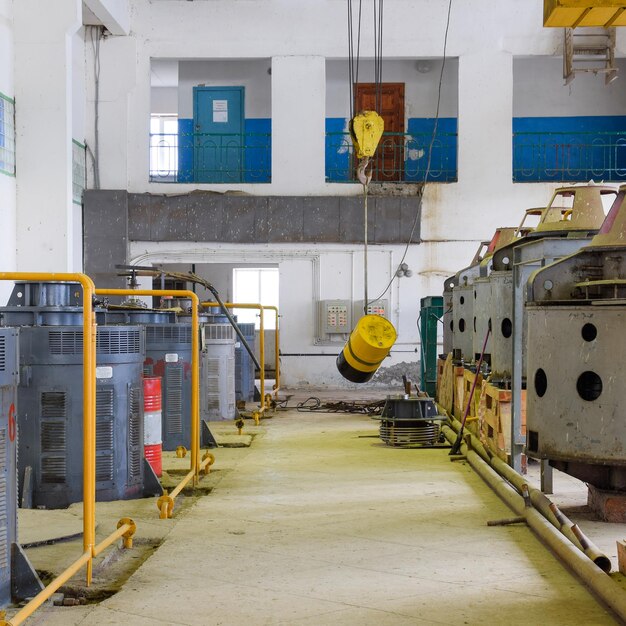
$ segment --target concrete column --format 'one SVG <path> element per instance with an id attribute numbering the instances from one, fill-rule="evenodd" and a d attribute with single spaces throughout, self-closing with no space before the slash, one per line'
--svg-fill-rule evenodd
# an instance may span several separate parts
<path id="1" fill-rule="evenodd" d="M 504 198 L 510 197 L 512 184 L 512 124 L 513 102 L 513 66 L 511 54 L 490 49 L 461 56 L 459 60 L 459 97 L 458 130 L 459 134 L 458 165 L 459 184 L 464 190 L 479 189 L 485 202 L 478 206 L 463 206 L 466 217 L 469 211 L 476 211 L 474 223 L 480 223 L 480 216 L 489 215 L 501 218 Z M 484 238 L 483 228 L 474 234 Z M 467 218 L 463 222 L 463 229 L 467 228 Z M 460 234 L 471 235 L 467 232 Z"/>
<path id="2" fill-rule="evenodd" d="M 74 241 L 72 191 L 72 58 L 71 38 L 81 25 L 81 0 L 57 0 L 53 3 L 43 3 L 39 0 L 21 0 L 14 3 L 15 77 L 16 115 L 17 225 L 17 265 L 19 271 L 72 271 L 74 267 Z"/>
<path id="3" fill-rule="evenodd" d="M 318 56 L 281 56 L 272 58 L 272 185 L 281 190 L 281 194 L 293 194 L 302 195 L 318 192 L 325 174 L 325 58 Z"/>
<path id="4" fill-rule="evenodd" d="M 149 57 L 142 58 L 142 66 L 147 77 L 141 85 L 142 93 L 135 93 L 138 67 L 136 38 L 130 37 L 108 37 L 100 41 L 99 115 L 98 121 L 99 137 L 99 172 L 101 189 L 127 189 L 128 185 L 130 163 L 135 159 L 142 161 L 134 165 L 141 173 L 141 180 L 147 180 L 149 171 L 149 121 L 150 117 L 149 104 L 150 93 L 149 82 Z M 87 139 L 90 145 L 95 146 L 95 122 L 93 60 L 92 52 L 89 48 L 88 72 Z M 133 128 L 132 140 L 129 134 L 132 121 L 138 117 L 142 119 L 143 127 Z M 130 95 L 147 101 L 138 110 Z"/>

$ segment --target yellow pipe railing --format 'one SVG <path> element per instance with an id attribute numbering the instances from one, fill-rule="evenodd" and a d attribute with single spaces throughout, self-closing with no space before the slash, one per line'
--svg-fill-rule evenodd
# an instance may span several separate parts
<path id="1" fill-rule="evenodd" d="M 260 339 L 259 347 L 260 375 L 260 384 L 261 406 L 259 412 L 262 413 L 267 409 L 265 394 L 265 338 L 264 315 L 264 310 L 268 309 L 275 311 L 276 320 L 275 343 L 275 378 L 274 393 L 277 394 L 280 384 L 279 347 L 279 314 L 277 306 L 264 305 L 257 303 L 235 303 L 227 302 L 223 305 L 228 308 L 235 308 L 259 310 L 260 324 L 260 331 L 259 335 Z M 207 301 L 200 303 L 203 308 L 220 308 L 219 303 Z"/>
<path id="2" fill-rule="evenodd" d="M 0 626 L 16 626 L 25 620 L 86 564 L 86 584 L 91 585 L 93 566 L 93 558 L 119 537 L 124 537 L 124 547 L 131 547 L 136 524 L 127 518 L 121 520 L 116 531 L 96 547 L 95 542 L 95 498 L 96 494 L 95 483 L 96 472 L 95 468 L 96 378 L 96 324 L 92 304 L 95 288 L 93 281 L 86 274 L 78 273 L 0 272 L 0 281 L 60 282 L 79 283 L 83 290 L 83 527 L 83 554 L 15 615 L 10 621 L 0 620 Z"/>
<path id="3" fill-rule="evenodd" d="M 191 386 L 192 390 L 191 403 L 191 464 L 190 471 L 172 493 L 161 496 L 157 501 L 157 508 L 162 511 L 162 500 L 168 503 L 170 514 L 166 517 L 171 517 L 175 498 L 191 479 L 196 486 L 200 472 L 204 465 L 200 463 L 200 412 L 199 405 L 200 357 L 199 334 L 199 298 L 193 291 L 187 290 L 122 289 L 96 289 L 96 295 L 123 296 L 129 295 L 140 296 L 171 296 L 181 298 L 188 298 L 192 300 L 191 315 L 192 334 L 191 355 Z M 210 455 L 213 460 L 209 465 L 214 462 L 214 456 Z"/>
<path id="4" fill-rule="evenodd" d="M 171 493 L 159 497 L 157 501 L 157 508 L 160 510 L 160 519 L 168 519 L 172 517 L 175 499 L 180 493 L 190 480 L 194 478 L 195 474 L 194 470 L 190 470 Z M 200 465 L 200 471 L 204 471 L 205 474 L 208 474 L 210 470 L 210 466 L 214 463 L 215 458 L 211 453 L 207 452 L 203 457 L 203 459 Z"/>

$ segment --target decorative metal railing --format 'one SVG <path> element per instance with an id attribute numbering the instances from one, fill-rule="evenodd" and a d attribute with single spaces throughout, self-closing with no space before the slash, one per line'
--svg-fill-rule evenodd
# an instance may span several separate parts
<path id="1" fill-rule="evenodd" d="M 0 93 L 0 172 L 14 177 L 16 170 L 15 165 L 15 107 L 14 100 Z"/>
<path id="2" fill-rule="evenodd" d="M 373 161 L 373 180 L 379 182 L 405 183 L 424 182 L 428 169 L 428 182 L 457 182 L 457 133 L 438 132 L 433 141 L 432 133 L 384 133 Z M 356 162 L 349 133 L 345 132 L 327 132 L 326 137 L 326 182 L 356 182 L 355 170 Z M 432 151 L 428 168 L 428 157 L 432 142 Z"/>
<path id="3" fill-rule="evenodd" d="M 203 183 L 267 183 L 271 181 L 271 133 L 243 133 L 239 134 L 185 133 L 172 134 L 152 133 L 150 137 L 150 182 Z"/>
<path id="4" fill-rule="evenodd" d="M 513 182 L 585 182 L 590 180 L 619 181 L 626 180 L 626 132 L 617 131 L 613 132 L 570 132 L 522 132 L 513 134 Z"/>

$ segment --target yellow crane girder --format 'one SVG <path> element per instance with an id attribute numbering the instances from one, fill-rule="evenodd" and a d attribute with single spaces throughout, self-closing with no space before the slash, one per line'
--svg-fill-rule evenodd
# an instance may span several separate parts
<path id="1" fill-rule="evenodd" d="M 608 28 L 613 27 L 626 26 L 626 0 L 544 0 L 544 27 L 572 28 L 585 27 L 601 27 Z"/>

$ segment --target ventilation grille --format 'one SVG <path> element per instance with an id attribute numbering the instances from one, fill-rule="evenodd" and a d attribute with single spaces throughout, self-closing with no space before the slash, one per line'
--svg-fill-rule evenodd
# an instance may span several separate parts
<path id="1" fill-rule="evenodd" d="M 113 415 L 113 403 L 114 395 L 113 388 L 107 387 L 99 387 L 96 391 L 96 419 L 112 419 Z"/>
<path id="2" fill-rule="evenodd" d="M 6 336 L 2 335 L 0 338 L 0 372 L 4 372 L 6 369 Z"/>
<path id="3" fill-rule="evenodd" d="M 147 344 L 158 344 L 166 342 L 182 343 L 191 344 L 192 335 L 191 326 L 184 324 L 179 324 L 175 325 L 158 325 L 146 327 L 146 340 Z"/>
<path id="4" fill-rule="evenodd" d="M 41 414 L 42 418 L 61 418 L 65 419 L 67 414 L 66 397 L 66 392 L 43 392 L 41 396 Z"/>
<path id="5" fill-rule="evenodd" d="M 144 364 L 143 369 L 143 376 L 145 377 L 149 377 L 155 375 L 153 374 L 154 366 L 151 364 Z"/>
<path id="6" fill-rule="evenodd" d="M 67 399 L 65 392 L 50 391 L 41 393 L 40 447 L 41 451 L 41 483 L 61 484 L 66 482 L 66 451 L 67 447 L 66 434 Z"/>
<path id="7" fill-rule="evenodd" d="M 220 371 L 220 357 L 215 357 L 213 358 L 208 358 L 206 362 L 207 380 L 207 409 L 212 412 L 219 412 L 220 404 L 220 381 L 219 377 Z"/>
<path id="8" fill-rule="evenodd" d="M 166 370 L 165 391 L 165 400 L 166 404 L 165 409 L 167 434 L 182 434 L 182 392 L 183 370 L 182 364 L 176 365 L 169 365 Z"/>
<path id="9" fill-rule="evenodd" d="M 97 353 L 102 354 L 136 354 L 141 352 L 140 329 L 110 328 L 104 328 L 102 327 L 98 329 L 97 338 Z"/>
<path id="10" fill-rule="evenodd" d="M 114 389 L 111 387 L 98 387 L 96 391 L 96 482 L 108 482 L 113 481 L 114 457 L 113 458 L 114 436 L 113 420 L 114 412 Z"/>
<path id="11" fill-rule="evenodd" d="M 205 327 L 205 341 L 216 340 L 234 340 L 234 328 L 229 324 L 207 324 Z"/>
<path id="12" fill-rule="evenodd" d="M 143 438 L 142 434 L 141 423 L 143 416 L 141 410 L 142 398 L 141 388 L 129 388 L 129 408 L 128 431 L 128 453 L 129 485 L 141 482 L 142 443 Z"/>
<path id="13" fill-rule="evenodd" d="M 49 341 L 49 346 L 50 354 L 59 355 L 71 355 L 82 354 L 83 348 L 83 335 L 82 331 L 66 331 L 50 330 L 48 335 Z"/>
<path id="14" fill-rule="evenodd" d="M 10 557 L 8 537 L 8 515 L 9 505 L 7 497 L 7 446 L 6 429 L 0 429 L 0 571 L 7 572 L 10 564 Z M 11 508 L 16 505 L 12 504 Z"/>

